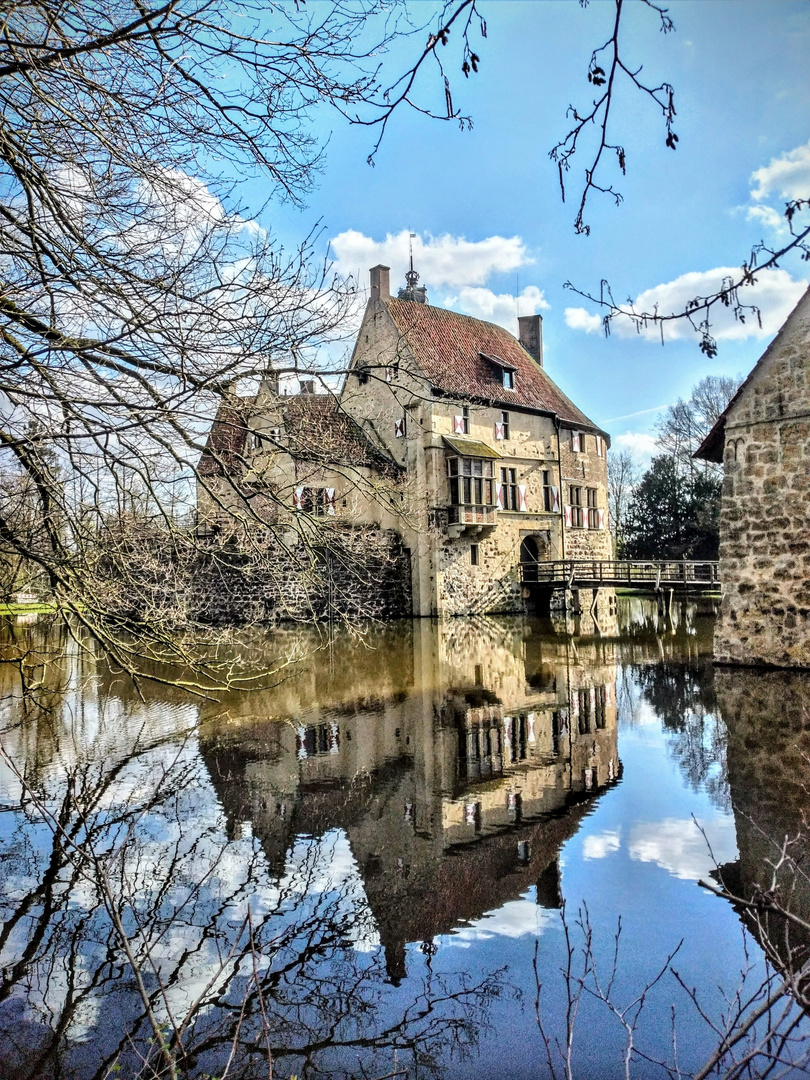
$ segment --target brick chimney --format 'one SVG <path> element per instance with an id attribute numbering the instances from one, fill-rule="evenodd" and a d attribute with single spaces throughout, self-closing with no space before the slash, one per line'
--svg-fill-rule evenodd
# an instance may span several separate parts
<path id="1" fill-rule="evenodd" d="M 390 297 L 390 268 L 383 265 L 378 265 L 370 269 L 371 300 L 385 299 Z"/>
<path id="2" fill-rule="evenodd" d="M 543 368 L 542 318 L 540 314 L 518 317 L 519 329 L 518 336 L 520 343 L 524 348 L 536 361 Z"/>

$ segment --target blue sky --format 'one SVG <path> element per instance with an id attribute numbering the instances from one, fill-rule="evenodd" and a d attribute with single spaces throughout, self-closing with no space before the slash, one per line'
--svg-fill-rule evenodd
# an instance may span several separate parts
<path id="1" fill-rule="evenodd" d="M 651 103 L 625 85 L 617 94 L 613 139 L 627 149 L 627 176 L 613 176 L 625 199 L 620 206 L 594 195 L 587 213 L 592 235 L 576 236 L 573 227 L 585 153 L 570 176 L 570 200 L 563 205 L 549 149 L 567 133 L 566 107 L 587 108 L 596 92 L 586 80 L 590 52 L 609 36 L 615 5 L 598 0 L 583 9 L 575 0 L 480 0 L 489 36 L 480 42 L 481 72 L 465 81 L 449 45 L 447 55 L 456 106 L 475 120 L 471 132 L 404 111 L 394 117 L 373 169 L 366 164 L 374 134 L 325 113 L 315 120 L 320 134 L 329 134 L 326 167 L 305 209 L 271 206 L 263 219 L 290 246 L 319 222 L 339 272 L 365 274 L 379 260 L 392 265 L 392 287 L 403 283 L 409 230 L 416 233 L 415 260 L 431 301 L 516 328 L 517 292 L 521 314 L 543 312 L 547 371 L 592 419 L 614 434 L 614 444 L 645 448 L 661 407 L 685 395 L 703 374 L 746 374 L 807 284 L 810 267 L 794 259 L 747 291 L 763 311 L 763 330 L 754 322 L 717 324 L 719 356 L 708 360 L 698 349 L 698 337 L 681 324 L 663 349 L 656 331 L 647 338 L 617 327 L 608 340 L 596 328 L 595 307 L 562 287 L 567 280 L 596 293 L 605 277 L 620 300 L 645 293 L 664 310 L 720 284 L 724 268 L 737 268 L 758 240 L 775 241 L 786 198 L 810 193 L 810 5 L 804 0 L 676 0 L 668 5 L 676 30 L 664 36 L 655 12 L 636 0 L 625 3 L 623 46 L 626 62 L 644 66 L 642 78 L 675 86 L 677 151 L 666 148 L 664 124 Z M 424 40 L 421 34 L 384 60 L 392 71 Z M 440 111 L 444 94 L 439 80 L 427 78 L 421 91 Z M 432 5 L 417 3 L 415 15 L 428 17 Z"/>

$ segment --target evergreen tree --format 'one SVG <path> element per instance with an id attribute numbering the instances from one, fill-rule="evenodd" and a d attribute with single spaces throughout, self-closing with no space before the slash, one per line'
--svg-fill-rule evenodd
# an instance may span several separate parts
<path id="1" fill-rule="evenodd" d="M 672 559 L 680 558 L 703 559 L 717 559 L 719 546 L 719 511 L 721 480 L 713 475 L 680 469 L 674 456 L 662 455 L 653 458 L 651 465 L 633 492 L 626 519 L 624 549 L 627 558 Z"/>

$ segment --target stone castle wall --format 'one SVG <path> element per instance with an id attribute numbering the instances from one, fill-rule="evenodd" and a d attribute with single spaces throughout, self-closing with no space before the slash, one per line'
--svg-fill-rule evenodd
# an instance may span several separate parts
<path id="1" fill-rule="evenodd" d="M 728 413 L 725 432 L 724 478 L 721 517 L 720 575 L 724 591 L 715 636 L 715 658 L 722 662 L 810 667 L 810 301 L 806 295 L 756 369 L 737 402 Z"/>
<path id="2" fill-rule="evenodd" d="M 193 577 L 188 605 L 196 619 L 213 625 L 267 623 L 287 620 L 308 621 L 332 618 L 387 619 L 411 616 L 410 558 L 398 535 L 391 531 L 369 528 L 340 530 L 325 543 L 290 550 L 280 545 L 264 550 L 259 558 L 245 551 L 219 552 L 205 560 Z"/>

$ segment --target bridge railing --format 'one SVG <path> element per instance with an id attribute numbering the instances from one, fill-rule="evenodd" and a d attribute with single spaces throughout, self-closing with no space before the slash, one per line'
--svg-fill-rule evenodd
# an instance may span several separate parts
<path id="1" fill-rule="evenodd" d="M 703 588 L 719 584 L 718 561 L 595 560 L 569 559 L 570 560 L 521 562 L 521 581 L 525 583 L 567 584 L 576 585 L 581 582 L 596 583 L 615 586 L 624 584 L 660 587 L 682 587 L 692 585 Z"/>

